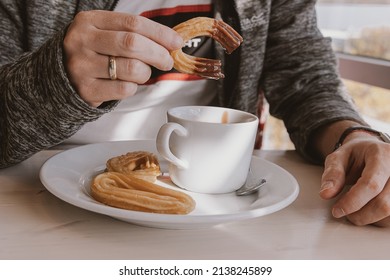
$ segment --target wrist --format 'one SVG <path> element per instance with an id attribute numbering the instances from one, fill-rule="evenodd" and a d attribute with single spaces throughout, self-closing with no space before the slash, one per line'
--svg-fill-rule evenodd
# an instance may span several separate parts
<path id="1" fill-rule="evenodd" d="M 360 126 L 363 124 L 353 121 L 344 120 L 340 121 L 337 121 L 323 126 L 318 128 L 313 134 L 310 142 L 314 153 L 316 154 L 318 158 L 325 159 L 327 155 L 328 155 L 334 151 L 335 143 L 337 143 L 344 130 L 352 126 Z"/>
<path id="2" fill-rule="evenodd" d="M 383 132 L 379 131 L 367 126 L 352 126 L 347 128 L 346 128 L 340 136 L 334 147 L 334 151 L 336 150 L 343 145 L 344 142 L 348 141 L 348 138 L 352 138 L 361 137 L 362 134 L 366 135 L 370 135 L 375 137 L 380 140 L 386 143 L 390 143 L 390 136 Z"/>

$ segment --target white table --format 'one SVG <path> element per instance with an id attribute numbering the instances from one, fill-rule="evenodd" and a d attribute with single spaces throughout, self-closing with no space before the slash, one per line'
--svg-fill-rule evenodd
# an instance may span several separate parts
<path id="1" fill-rule="evenodd" d="M 220 225 L 208 229 L 190 230 L 169 230 L 141 227 L 75 207 L 55 197 L 44 188 L 39 179 L 39 170 L 46 159 L 58 152 L 53 150 L 40 152 L 21 164 L 0 171 L 0 259 L 171 259 L 275 259 L 389 259 L 390 255 L 389 229 L 370 226 L 362 227 L 353 226 L 345 220 L 334 220 L 330 214 L 330 206 L 332 202 L 321 200 L 318 193 L 322 168 L 306 163 L 293 151 L 257 151 L 256 154 L 281 166 L 295 176 L 300 185 L 300 193 L 296 201 L 286 208 L 270 215 L 244 221 Z"/>

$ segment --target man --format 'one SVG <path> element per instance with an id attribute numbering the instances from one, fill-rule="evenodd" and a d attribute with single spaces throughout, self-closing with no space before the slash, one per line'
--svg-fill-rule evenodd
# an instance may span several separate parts
<path id="1" fill-rule="evenodd" d="M 39 1 L 20 1 L 0 0 L 1 66 L 0 70 L 1 114 L 1 147 L 0 166 L 5 167 L 18 163 L 38 151 L 65 141 L 74 143 L 154 137 L 156 131 L 164 119 L 162 115 L 169 107 L 191 104 L 210 104 L 235 108 L 255 113 L 261 101 L 263 92 L 270 105 L 270 112 L 283 120 L 298 152 L 307 159 L 318 163 L 325 161 L 325 166 L 320 194 L 325 200 L 334 197 L 349 183 L 353 186 L 333 207 L 332 212 L 337 219 L 345 216 L 353 223 L 359 225 L 367 224 L 390 225 L 390 201 L 390 147 L 379 132 L 370 130 L 356 111 L 337 74 L 336 61 L 331 49 L 329 39 L 323 38 L 317 27 L 314 6 L 316 1 L 308 0 L 280 1 L 260 0 L 213 1 L 209 0 L 187 1 L 172 0 L 158 1 L 56 1 L 43 4 Z M 245 40 L 240 48 L 230 55 L 225 55 L 222 49 L 208 38 L 200 38 L 201 42 L 185 42 L 170 27 L 195 15 L 221 18 L 238 31 Z M 168 52 L 182 47 L 186 43 L 189 53 L 199 56 L 203 54 L 221 59 L 224 66 L 225 79 L 217 81 L 202 79 L 169 71 L 174 63 Z M 115 73 L 108 69 L 115 62 Z M 336 143 L 343 144 L 334 151 Z"/>

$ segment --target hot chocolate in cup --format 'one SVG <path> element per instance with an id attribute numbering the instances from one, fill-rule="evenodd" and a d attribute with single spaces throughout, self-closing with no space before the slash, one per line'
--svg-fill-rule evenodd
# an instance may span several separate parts
<path id="1" fill-rule="evenodd" d="M 216 194 L 227 193 L 237 190 L 245 183 L 250 166 L 258 124 L 258 119 L 255 115 L 242 111 L 228 108 L 205 106 L 184 106 L 170 109 L 167 113 L 167 122 L 160 129 L 156 139 L 157 150 L 169 163 L 169 172 L 172 182 L 181 188 L 198 193 Z"/>

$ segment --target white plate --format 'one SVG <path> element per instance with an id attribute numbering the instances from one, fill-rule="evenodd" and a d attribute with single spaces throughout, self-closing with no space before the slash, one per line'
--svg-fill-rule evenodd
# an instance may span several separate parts
<path id="1" fill-rule="evenodd" d="M 96 201 L 91 197 L 89 187 L 93 176 L 105 169 L 105 164 L 108 159 L 131 151 L 142 150 L 149 151 L 158 155 L 155 146 L 155 142 L 151 140 L 139 140 L 135 141 L 125 141 L 91 144 L 64 151 L 47 160 L 42 167 L 40 173 L 40 178 L 45 187 L 53 194 L 64 201 L 84 209 L 103 214 L 128 222 L 144 226 L 175 229 L 186 229 L 207 227 L 223 223 L 236 221 L 263 216 L 281 210 L 293 202 L 297 197 L 299 190 L 298 184 L 294 177 L 282 168 L 274 164 L 255 156 L 252 159 L 251 167 L 253 172 L 257 176 L 266 178 L 267 182 L 257 194 L 241 197 L 237 196 L 233 193 L 218 195 L 213 195 L 185 192 L 193 197 L 196 202 L 196 207 L 194 211 L 187 215 L 159 214 L 141 212 L 125 210 L 107 206 Z M 159 181 L 157 183 L 165 187 L 177 188 L 166 181 Z M 162 170 L 167 170 L 167 162 L 159 158 Z"/>

